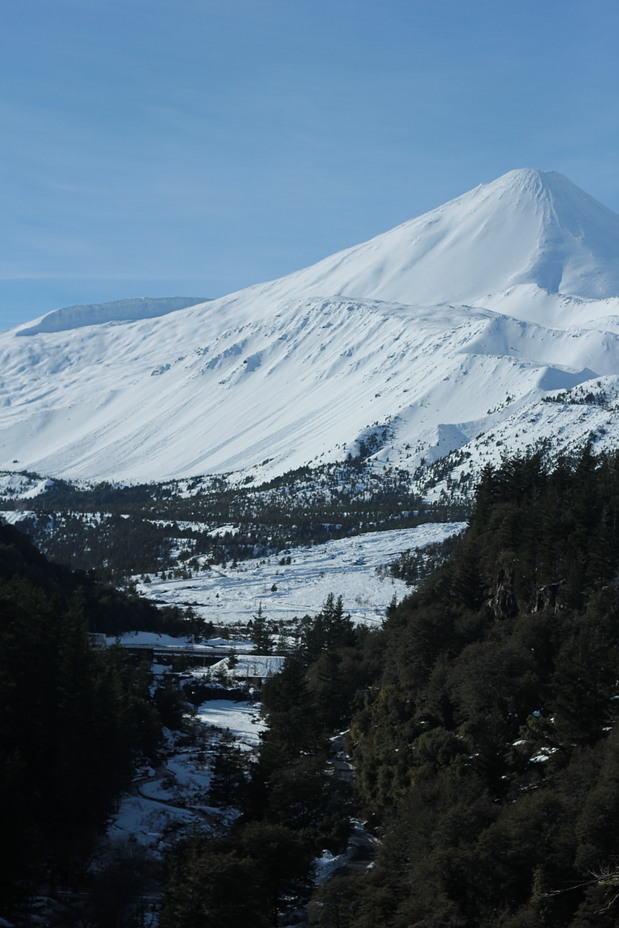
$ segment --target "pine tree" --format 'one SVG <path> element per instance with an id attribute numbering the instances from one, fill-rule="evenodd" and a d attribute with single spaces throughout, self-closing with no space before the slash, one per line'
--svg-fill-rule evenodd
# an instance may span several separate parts
<path id="1" fill-rule="evenodd" d="M 273 640 L 266 617 L 263 610 L 262 603 L 260 603 L 257 612 L 253 615 L 253 619 L 250 625 L 250 637 L 255 647 L 256 654 L 270 654 L 273 648 Z"/>
<path id="2" fill-rule="evenodd" d="M 246 765 L 243 753 L 230 731 L 226 729 L 217 742 L 214 752 L 208 798 L 210 804 L 217 807 L 231 807 L 241 805 L 247 792 Z"/>

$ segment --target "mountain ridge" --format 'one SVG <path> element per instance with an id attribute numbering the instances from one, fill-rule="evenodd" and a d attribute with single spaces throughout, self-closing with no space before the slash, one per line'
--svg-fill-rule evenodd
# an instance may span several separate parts
<path id="1" fill-rule="evenodd" d="M 139 297 L 94 304 L 78 304 L 54 310 L 41 317 L 33 323 L 28 323 L 27 327 L 19 326 L 15 334 L 19 336 L 25 336 L 69 330 L 95 324 L 101 324 L 111 322 L 123 322 L 155 317 L 206 302 L 205 298 L 189 297 L 165 297 L 159 298 Z"/>

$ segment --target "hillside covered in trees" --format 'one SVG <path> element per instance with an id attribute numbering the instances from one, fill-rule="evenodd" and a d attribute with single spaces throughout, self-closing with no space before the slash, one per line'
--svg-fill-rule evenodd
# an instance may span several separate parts
<path id="1" fill-rule="evenodd" d="M 351 737 L 357 773 L 358 800 L 384 839 L 371 875 L 338 877 L 325 886 L 314 924 L 361 928 L 382 924 L 391 928 L 610 928 L 619 924 L 619 725 L 619 454 L 595 459 L 587 448 L 577 459 L 563 460 L 549 472 L 537 456 L 511 460 L 483 474 L 470 527 L 452 558 L 410 597 L 393 609 L 381 633 L 382 666 L 353 721 Z"/>

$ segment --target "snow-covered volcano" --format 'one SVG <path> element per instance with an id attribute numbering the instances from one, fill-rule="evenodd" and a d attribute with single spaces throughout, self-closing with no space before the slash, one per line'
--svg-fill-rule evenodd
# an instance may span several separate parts
<path id="1" fill-rule="evenodd" d="M 434 210 L 362 244 L 336 254 L 307 269 L 274 282 L 269 291 L 276 295 L 334 294 L 415 304 L 454 302 L 477 303 L 519 285 L 534 285 L 549 292 L 594 299 L 619 296 L 619 217 L 557 173 L 515 169 L 492 183 L 480 186 Z"/>
<path id="2" fill-rule="evenodd" d="M 44 319 L 0 335 L 0 467 L 74 477 L 146 479 L 229 471 L 278 473 L 303 464 L 363 453 L 411 467 L 462 446 L 550 391 L 619 373 L 619 218 L 559 174 L 515 170 L 391 231 L 291 275 L 205 303 L 151 317 L 110 320 L 104 312 L 74 312 L 59 332 Z"/>

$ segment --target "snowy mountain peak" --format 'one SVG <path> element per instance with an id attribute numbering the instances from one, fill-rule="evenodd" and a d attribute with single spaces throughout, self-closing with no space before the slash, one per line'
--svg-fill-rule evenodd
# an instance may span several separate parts
<path id="1" fill-rule="evenodd" d="M 600 220 L 604 222 L 602 216 L 619 218 L 613 213 L 585 192 L 564 175 L 556 171 L 545 172 L 531 168 L 513 169 L 491 182 L 481 184 L 464 194 L 444 204 L 438 210 L 447 210 L 454 204 L 466 201 L 476 202 L 485 201 L 502 211 L 509 204 L 519 203 L 524 208 L 535 211 L 541 204 L 548 204 L 565 211 L 562 220 L 585 209 L 600 213 Z"/>
<path id="2" fill-rule="evenodd" d="M 578 193 L 583 192 L 564 175 L 556 171 L 545 172 L 532 168 L 521 168 L 511 170 L 490 183 L 481 185 L 475 189 L 486 188 L 494 188 L 501 189 L 509 187 L 517 190 L 528 191 L 536 195 L 549 191 L 566 187 Z"/>
<path id="3" fill-rule="evenodd" d="M 368 455 L 380 465 L 397 463 L 412 470 L 483 438 L 521 410 L 532 409 L 547 393 L 619 376 L 619 218 L 558 173 L 514 170 L 392 230 L 298 272 L 207 303 L 177 309 L 164 300 L 150 307 L 138 300 L 52 313 L 32 326 L 0 335 L 0 468 L 33 470 L 45 475 L 145 479 L 236 471 L 257 479 L 310 463 Z M 538 413 L 513 428 L 526 439 Z M 501 447 L 508 451 L 510 440 L 501 437 Z"/>
<path id="4" fill-rule="evenodd" d="M 583 191 L 560 173 L 524 169 L 510 172 L 484 188 L 487 194 L 496 198 L 504 210 L 507 206 L 507 218 L 518 213 L 527 214 L 537 222 L 537 236 L 529 240 L 530 258 L 528 265 L 518 274 L 514 275 L 513 283 L 533 283 L 548 291 L 589 298 L 606 298 L 619 296 L 619 217 Z"/>
<path id="5" fill-rule="evenodd" d="M 490 306 L 487 296 L 501 293 L 514 286 L 532 285 L 549 292 L 595 299 L 619 296 L 619 218 L 559 173 L 524 169 L 511 171 L 491 183 L 481 185 L 443 205 L 370 240 L 329 257 L 308 268 L 261 287 L 275 297 L 294 295 L 341 296 L 420 304 L 457 302 Z"/>

